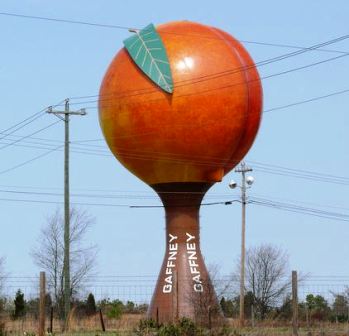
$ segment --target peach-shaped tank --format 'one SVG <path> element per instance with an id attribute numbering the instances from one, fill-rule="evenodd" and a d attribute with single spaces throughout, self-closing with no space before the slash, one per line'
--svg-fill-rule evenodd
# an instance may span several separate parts
<path id="1" fill-rule="evenodd" d="M 254 140 L 260 123 L 262 106 L 262 90 L 259 76 L 253 61 L 242 45 L 230 35 L 219 29 L 188 21 L 181 21 L 159 25 L 156 29 L 166 50 L 173 81 L 173 92 L 167 92 L 148 77 L 131 56 L 128 49 L 122 48 L 117 54 L 110 65 L 102 82 L 99 101 L 100 123 L 108 145 L 116 157 L 125 167 L 155 190 L 163 201 L 166 213 L 166 251 L 164 261 L 149 311 L 149 316 L 164 322 L 183 316 L 198 318 L 207 313 L 211 314 L 216 300 L 199 247 L 199 210 L 201 201 L 205 193 L 215 182 L 219 182 L 246 155 Z M 197 311 L 198 301 L 205 297 L 208 301 L 203 306 L 212 311 Z"/>

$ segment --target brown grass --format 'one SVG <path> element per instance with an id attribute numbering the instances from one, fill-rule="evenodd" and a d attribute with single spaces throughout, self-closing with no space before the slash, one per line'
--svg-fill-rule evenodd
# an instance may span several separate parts
<path id="1" fill-rule="evenodd" d="M 231 335 L 260 336 L 287 336 L 291 335 L 291 324 L 288 322 L 275 321 L 269 320 L 256 323 L 255 329 L 247 325 L 242 331 L 238 326 L 238 319 L 227 319 L 227 324 L 232 330 Z M 308 328 L 302 324 L 299 334 L 301 336 L 307 336 L 310 331 L 312 336 L 348 336 L 348 324 L 324 323 L 318 322 Z M 73 310 L 69 320 L 69 331 L 76 334 L 95 335 L 102 330 L 98 313 L 88 318 L 77 318 Z M 120 320 L 115 319 L 111 319 L 104 316 L 105 330 L 111 332 L 115 331 L 122 332 L 132 331 L 138 326 L 140 319 L 144 319 L 146 315 L 140 314 L 123 314 Z M 35 318 L 29 317 L 17 320 L 13 320 L 7 316 L 0 316 L 0 322 L 5 324 L 5 330 L 12 333 L 14 335 L 19 334 L 23 335 L 24 332 L 37 333 L 38 327 L 38 322 Z M 55 319 L 53 322 L 54 328 L 54 332 L 58 334 L 62 332 L 64 325 L 61 320 Z M 49 325 L 49 320 L 47 318 L 46 325 L 47 329 Z"/>
<path id="2" fill-rule="evenodd" d="M 133 330 L 139 323 L 140 319 L 145 318 L 145 315 L 139 314 L 123 314 L 120 320 L 114 319 L 110 319 L 103 315 L 105 326 L 107 331 Z M 31 317 L 26 317 L 22 319 L 14 320 L 7 316 L 8 317 L 3 316 L 0 321 L 5 324 L 5 331 L 14 333 L 37 332 L 38 328 L 38 320 Z M 76 317 L 73 310 L 69 318 L 69 330 L 72 332 L 87 331 L 102 331 L 99 314 L 96 314 L 89 317 L 80 319 Z M 64 327 L 64 323 L 58 319 L 54 319 L 53 324 L 53 332 L 61 332 Z M 46 321 L 46 330 L 49 326 L 49 318 Z"/>

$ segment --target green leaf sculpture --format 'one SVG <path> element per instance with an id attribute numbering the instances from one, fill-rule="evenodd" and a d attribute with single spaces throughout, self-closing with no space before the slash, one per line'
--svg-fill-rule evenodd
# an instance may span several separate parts
<path id="1" fill-rule="evenodd" d="M 154 82 L 165 91 L 169 93 L 173 93 L 173 84 L 172 75 L 166 50 L 160 36 L 157 32 L 153 24 L 150 24 L 140 31 L 135 31 L 135 34 L 123 41 L 124 45 L 132 59 L 143 72 Z"/>

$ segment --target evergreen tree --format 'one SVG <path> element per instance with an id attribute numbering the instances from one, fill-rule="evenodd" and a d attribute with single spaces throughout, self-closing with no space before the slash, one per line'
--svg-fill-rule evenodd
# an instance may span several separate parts
<path id="1" fill-rule="evenodd" d="M 236 304 L 236 300 L 226 299 L 223 296 L 222 299 L 220 301 L 220 305 L 223 313 L 225 317 L 235 317 L 238 313 Z"/>
<path id="2" fill-rule="evenodd" d="M 306 303 L 310 313 L 310 317 L 313 319 L 318 320 L 325 320 L 329 317 L 330 311 L 330 307 L 329 307 L 327 302 L 323 296 L 319 295 L 314 296 L 313 294 L 310 294 L 306 296 Z"/>
<path id="3" fill-rule="evenodd" d="M 14 315 L 13 315 L 15 319 L 22 317 L 25 315 L 25 306 L 24 293 L 22 293 L 20 289 L 16 292 L 14 303 L 15 307 Z"/>
<path id="4" fill-rule="evenodd" d="M 94 295 L 91 293 L 90 293 L 87 298 L 86 303 L 86 315 L 90 316 L 96 313 L 96 305 Z"/>

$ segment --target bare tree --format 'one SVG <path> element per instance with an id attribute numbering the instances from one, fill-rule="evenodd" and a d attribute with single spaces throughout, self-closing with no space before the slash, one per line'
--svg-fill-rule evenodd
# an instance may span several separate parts
<path id="1" fill-rule="evenodd" d="M 276 306 L 285 296 L 290 288 L 291 284 L 289 274 L 289 258 L 286 252 L 279 248 L 269 244 L 262 244 L 260 246 L 248 249 L 246 253 L 246 282 L 245 284 L 247 292 L 251 292 L 253 297 L 253 305 L 256 313 L 259 315 L 261 319 L 264 319 L 271 308 Z"/>
<path id="2" fill-rule="evenodd" d="M 61 309 L 63 294 L 63 267 L 64 245 L 64 220 L 61 213 L 58 209 L 53 215 L 48 218 L 46 223 L 42 228 L 40 232 L 37 244 L 30 252 L 35 264 L 47 273 L 48 280 L 48 284 L 53 293 L 55 304 Z M 76 295 L 82 288 L 84 282 L 88 276 L 92 275 L 94 269 L 97 251 L 96 245 L 86 245 L 85 238 L 90 226 L 94 223 L 94 219 L 85 211 L 78 210 L 73 208 L 70 214 L 70 221 L 71 225 L 70 232 L 70 254 L 71 276 L 71 296 Z"/>
<path id="3" fill-rule="evenodd" d="M 219 271 L 219 267 L 215 264 L 211 264 L 208 268 L 209 277 L 201 278 L 202 291 L 198 292 L 190 291 L 187 296 L 187 300 L 194 306 L 194 316 L 195 322 L 202 326 L 213 328 L 217 326 L 221 326 L 224 322 L 223 312 L 222 311 L 218 300 L 226 293 L 231 283 L 228 281 L 221 279 Z"/>
<path id="4" fill-rule="evenodd" d="M 5 259 L 4 257 L 0 257 L 0 295 L 1 295 L 4 285 L 6 277 L 5 268 L 4 270 Z"/>

